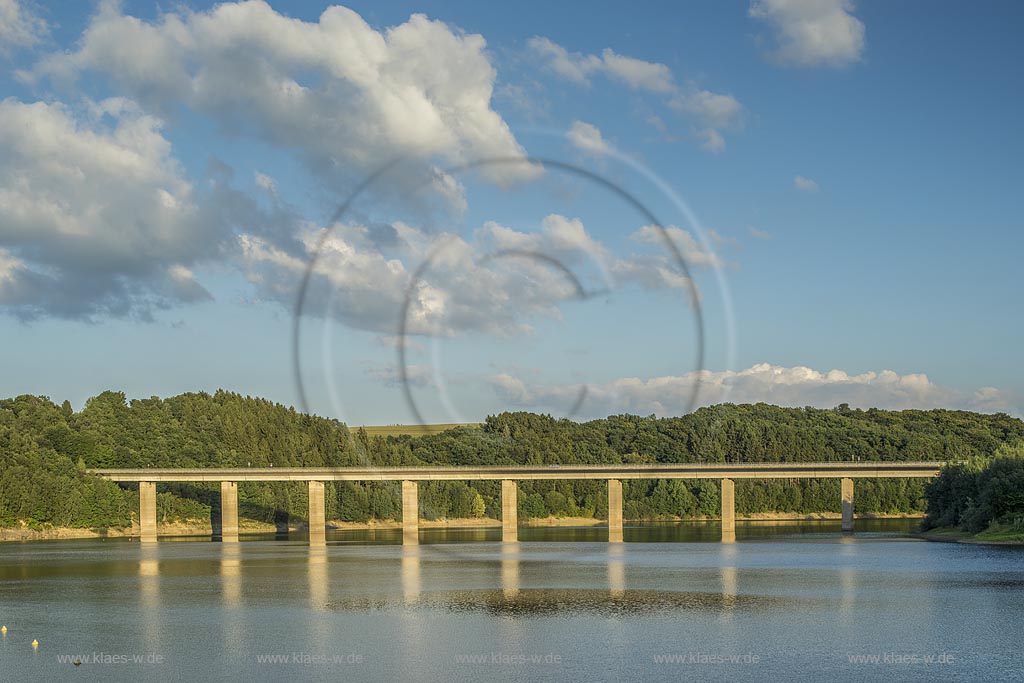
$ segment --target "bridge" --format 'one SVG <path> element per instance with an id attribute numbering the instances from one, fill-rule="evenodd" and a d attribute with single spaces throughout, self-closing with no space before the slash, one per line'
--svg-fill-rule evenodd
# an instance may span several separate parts
<path id="1" fill-rule="evenodd" d="M 473 467 L 440 466 L 336 468 L 184 468 L 94 469 L 88 471 L 116 482 L 138 483 L 140 499 L 140 541 L 156 542 L 156 483 L 161 482 L 221 482 L 221 539 L 225 542 L 238 542 L 238 481 L 303 481 L 309 484 L 309 545 L 325 545 L 326 532 L 324 481 L 402 481 L 403 544 L 418 544 L 419 521 L 418 486 L 419 481 L 463 481 L 500 480 L 502 484 L 502 542 L 517 542 L 517 480 L 606 480 L 608 484 L 608 516 L 609 542 L 622 542 L 622 481 L 630 479 L 716 479 L 721 481 L 722 542 L 735 541 L 735 479 L 804 479 L 841 478 L 842 531 L 853 531 L 854 508 L 853 504 L 854 480 L 860 478 L 932 478 L 939 474 L 944 462 L 779 462 L 775 463 L 683 463 L 661 464 L 479 466 Z"/>

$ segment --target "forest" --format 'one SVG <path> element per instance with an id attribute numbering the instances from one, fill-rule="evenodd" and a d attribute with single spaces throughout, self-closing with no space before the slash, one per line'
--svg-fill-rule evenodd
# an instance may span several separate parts
<path id="1" fill-rule="evenodd" d="M 923 530 L 952 528 L 975 534 L 989 530 L 999 529 L 1005 533 L 1024 537 L 1024 444 L 1000 446 L 992 459 L 975 458 L 946 467 L 940 475 L 927 486 L 926 493 L 928 515 L 922 525 Z"/>
<path id="2" fill-rule="evenodd" d="M 138 511 L 137 492 L 86 473 L 90 467 L 205 467 L 529 464 L 608 463 L 929 460 L 1001 463 L 996 454 L 1024 441 L 1024 422 L 1006 415 L 944 410 L 908 410 L 783 408 L 766 404 L 711 406 L 680 417 L 618 415 L 583 423 L 520 411 L 489 416 L 480 427 L 462 426 L 423 436 L 372 436 L 335 420 L 302 413 L 271 401 L 222 391 L 128 400 L 123 392 L 108 391 L 89 399 L 78 413 L 67 400 L 59 405 L 48 398 L 26 395 L 0 401 L 0 528 L 22 525 L 97 528 L 130 526 Z M 624 481 L 624 516 L 629 519 L 716 517 L 719 509 L 718 484 L 713 481 Z M 810 513 L 839 510 L 838 480 L 740 481 L 736 485 L 737 513 L 776 512 Z M 520 517 L 572 516 L 603 517 L 607 512 L 606 485 L 599 481 L 520 481 Z M 929 511 L 960 522 L 966 502 L 939 503 L 920 480 L 858 480 L 855 506 L 858 513 L 907 513 Z M 427 519 L 500 516 L 500 482 L 430 482 L 420 485 L 420 514 Z M 327 483 L 327 516 L 331 520 L 359 521 L 400 518 L 400 483 Z M 280 524 L 300 523 L 307 514 L 306 487 L 301 483 L 251 483 L 238 486 L 241 517 Z M 158 487 L 158 521 L 207 520 L 220 503 L 217 485 L 169 484 Z M 982 498 L 976 494 L 970 503 L 980 510 Z M 964 486 L 959 478 L 948 487 Z"/>

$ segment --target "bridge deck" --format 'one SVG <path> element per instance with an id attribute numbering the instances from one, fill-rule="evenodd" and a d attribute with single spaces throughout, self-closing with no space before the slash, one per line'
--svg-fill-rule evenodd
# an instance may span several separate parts
<path id="1" fill-rule="evenodd" d="M 945 463 L 939 462 L 815 462 L 787 463 L 683 463 L 677 464 L 555 465 L 455 467 L 430 466 L 410 467 L 303 468 L 158 468 L 136 469 L 94 469 L 90 472 L 118 482 L 320 481 L 360 481 L 501 480 L 650 479 L 783 479 L 806 478 L 930 478 L 936 476 Z"/>

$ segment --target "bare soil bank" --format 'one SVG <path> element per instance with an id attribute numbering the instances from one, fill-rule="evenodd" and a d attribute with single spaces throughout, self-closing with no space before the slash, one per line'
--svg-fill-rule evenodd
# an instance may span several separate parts
<path id="1" fill-rule="evenodd" d="M 140 534 L 138 526 L 101 528 L 97 529 L 60 527 L 46 527 L 35 529 L 24 526 L 16 528 L 0 528 L 0 541 L 24 541 L 112 537 L 136 537 Z M 209 521 L 193 520 L 158 525 L 158 534 L 162 536 L 193 536 L 212 535 L 212 527 Z M 785 513 L 758 513 L 747 516 L 736 516 L 739 521 L 803 521 L 840 519 L 841 513 L 822 512 L 805 514 Z M 521 526 L 555 527 L 560 526 L 606 526 L 607 520 L 588 517 L 548 517 L 519 520 Z M 476 528 L 501 527 L 501 520 L 486 518 L 454 518 L 438 520 L 420 520 L 420 528 Z M 345 530 L 394 529 L 401 528 L 401 522 L 392 520 L 373 520 L 366 522 L 329 521 L 327 528 Z M 240 520 L 240 532 L 245 533 L 274 533 L 276 529 L 275 525 L 249 520 Z M 866 514 L 856 516 L 860 519 L 904 518 L 921 518 L 922 514 Z M 657 520 L 624 520 L 628 522 L 644 521 L 649 522 L 714 521 L 718 518 L 703 517 L 699 518 L 665 518 Z M 928 539 L 956 542 L 964 536 L 947 535 L 942 538 Z M 1006 544 L 1020 541 L 965 541 L 961 542 L 993 543 Z M 297 531 L 305 529 L 304 524 L 290 525 L 289 530 Z"/>

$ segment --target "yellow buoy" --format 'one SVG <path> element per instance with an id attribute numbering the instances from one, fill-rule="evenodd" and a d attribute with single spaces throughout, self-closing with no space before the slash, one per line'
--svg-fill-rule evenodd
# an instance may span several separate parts
<path id="1" fill-rule="evenodd" d="M 7 632 L 7 629 L 6 625 L 2 625 L 4 626 L 0 626 L 0 633 L 4 634 L 4 636 Z"/>
<path id="2" fill-rule="evenodd" d="M 33 648 L 37 648 L 39 644 L 38 641 L 39 640 L 34 639 L 31 644 Z"/>

